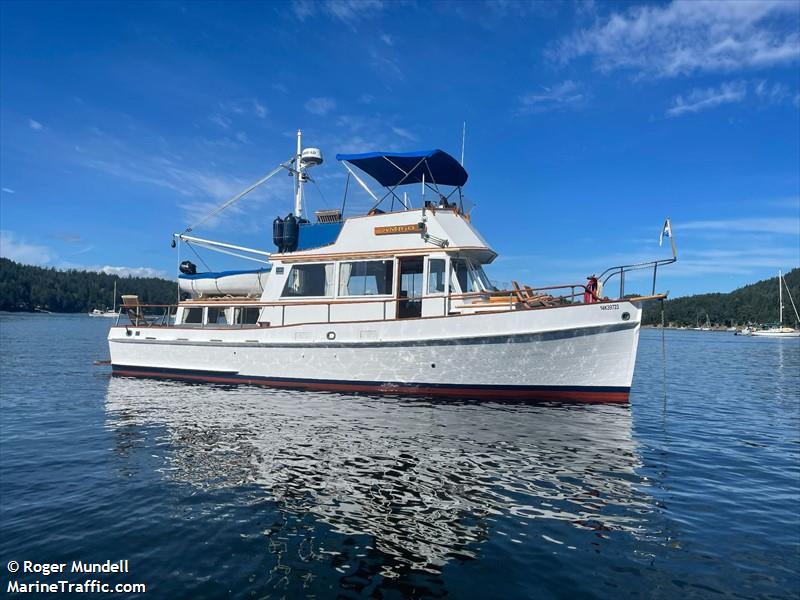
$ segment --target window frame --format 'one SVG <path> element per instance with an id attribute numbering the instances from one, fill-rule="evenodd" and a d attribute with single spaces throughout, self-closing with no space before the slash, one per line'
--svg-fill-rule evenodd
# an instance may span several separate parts
<path id="1" fill-rule="evenodd" d="M 192 325 L 203 326 L 205 323 L 205 316 L 206 314 L 205 307 L 192 306 L 188 306 L 183 308 L 183 312 L 181 321 L 180 325 Z M 196 310 L 200 311 L 200 320 L 196 322 L 191 322 L 187 320 L 187 319 L 192 310 Z"/>
<path id="2" fill-rule="evenodd" d="M 397 266 L 397 262 L 395 258 L 387 259 L 348 260 L 336 261 L 335 284 L 335 297 L 344 299 L 351 298 L 389 298 L 395 296 Z M 388 293 L 380 294 L 351 294 L 343 295 L 340 293 L 341 279 L 341 267 L 345 264 L 365 263 L 378 262 L 391 265 L 391 279 Z"/>
<path id="3" fill-rule="evenodd" d="M 228 321 L 228 317 L 226 310 L 233 307 L 229 306 L 205 306 L 204 313 L 203 325 L 207 326 L 218 327 L 220 326 L 227 327 L 232 324 Z M 209 322 L 209 317 L 212 310 L 217 310 L 217 320 L 213 322 Z M 220 313 L 225 318 L 225 322 L 220 324 L 219 320 Z"/>
<path id="4" fill-rule="evenodd" d="M 424 296 L 440 297 L 449 295 L 450 285 L 449 276 L 449 257 L 445 256 L 426 256 L 425 267 L 425 279 Z M 439 260 L 444 262 L 444 275 L 443 279 L 444 287 L 444 291 L 430 291 L 430 277 L 431 273 L 430 264 L 433 261 L 439 261 Z"/>
<path id="5" fill-rule="evenodd" d="M 320 299 L 335 298 L 338 284 L 338 271 L 336 261 L 324 261 L 320 262 L 312 262 L 292 264 L 283 281 L 281 287 L 281 293 L 279 297 L 280 300 L 313 299 Z M 325 267 L 328 265 L 333 265 L 333 275 L 331 284 L 333 293 L 329 295 L 285 295 L 287 285 L 295 268 L 307 266 L 320 266 Z M 325 288 L 329 287 L 326 280 Z"/>

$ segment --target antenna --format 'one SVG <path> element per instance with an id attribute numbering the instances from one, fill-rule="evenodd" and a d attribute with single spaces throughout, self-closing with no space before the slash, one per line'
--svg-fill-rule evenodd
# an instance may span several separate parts
<path id="1" fill-rule="evenodd" d="M 295 204 L 294 215 L 298 218 L 302 218 L 302 186 L 303 180 L 301 168 L 302 138 L 301 130 L 297 130 L 297 148 L 295 158 L 295 163 L 294 167 L 295 171 Z"/>
<path id="2" fill-rule="evenodd" d="M 463 168 L 464 162 L 465 139 L 466 133 L 466 120 L 463 121 L 462 132 L 462 139 L 461 156 L 461 160 L 460 162 Z"/>
<path id="3" fill-rule="evenodd" d="M 324 163 L 321 151 L 317 148 L 302 148 L 302 133 L 298 129 L 297 136 L 297 151 L 295 157 L 294 171 L 295 179 L 295 206 L 294 215 L 299 219 L 303 219 L 303 184 L 310 179 L 307 173 L 307 169 Z"/>

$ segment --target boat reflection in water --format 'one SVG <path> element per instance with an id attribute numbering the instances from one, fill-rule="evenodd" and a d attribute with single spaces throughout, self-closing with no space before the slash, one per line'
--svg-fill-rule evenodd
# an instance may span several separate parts
<path id="1" fill-rule="evenodd" d="M 285 515 L 309 515 L 338 534 L 369 536 L 368 550 L 384 554 L 381 574 L 390 577 L 410 568 L 439 573 L 450 560 L 478 557 L 484 544 L 503 528 L 512 542 L 536 535 L 524 526 L 543 519 L 571 531 L 580 530 L 593 539 L 612 530 L 638 535 L 643 513 L 652 511 L 651 500 L 641 491 L 642 479 L 635 474 L 640 462 L 631 434 L 631 414 L 628 406 L 534 405 L 500 403 L 445 403 L 393 398 L 216 386 L 112 377 L 107 394 L 107 422 L 121 444 L 152 445 L 152 430 L 156 431 L 165 461 L 162 477 L 203 490 L 242 488 L 243 495 L 254 490 Z"/>

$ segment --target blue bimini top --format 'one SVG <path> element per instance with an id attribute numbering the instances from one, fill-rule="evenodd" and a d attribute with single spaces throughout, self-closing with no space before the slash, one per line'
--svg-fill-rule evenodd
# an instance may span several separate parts
<path id="1" fill-rule="evenodd" d="M 401 153 L 377 152 L 357 154 L 336 154 L 337 160 L 349 162 L 368 174 L 385 187 L 418 183 L 424 181 L 432 184 L 452 186 L 463 186 L 469 177 L 464 168 L 454 157 L 439 149 Z"/>

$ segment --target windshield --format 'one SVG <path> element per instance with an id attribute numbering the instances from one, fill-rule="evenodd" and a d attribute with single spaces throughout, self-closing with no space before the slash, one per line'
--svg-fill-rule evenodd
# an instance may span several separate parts
<path id="1" fill-rule="evenodd" d="M 451 287 L 455 287 L 456 281 L 462 293 L 469 293 L 486 291 L 493 289 L 481 266 L 473 263 L 466 259 L 453 259 L 451 262 L 452 267 L 451 274 Z"/>

